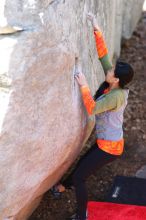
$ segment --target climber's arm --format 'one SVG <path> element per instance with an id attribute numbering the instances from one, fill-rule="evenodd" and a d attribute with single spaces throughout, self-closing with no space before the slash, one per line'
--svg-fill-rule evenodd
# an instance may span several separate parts
<path id="1" fill-rule="evenodd" d="M 81 86 L 80 88 L 84 105 L 89 115 L 92 115 L 99 114 L 106 111 L 112 110 L 116 111 L 115 110 L 119 109 L 122 105 L 124 100 L 123 95 L 124 94 L 113 92 L 112 92 L 106 95 L 101 99 L 95 102 L 92 97 L 89 87 L 85 86 Z"/>
<path id="2" fill-rule="evenodd" d="M 96 45 L 97 52 L 99 57 L 99 59 L 102 65 L 103 69 L 105 73 L 106 74 L 108 70 L 112 69 L 112 63 L 111 63 L 109 58 L 108 51 L 103 35 L 101 30 L 94 15 L 95 14 L 89 13 L 88 13 L 87 17 L 91 22 L 94 29 L 94 33 Z"/>
<path id="3" fill-rule="evenodd" d="M 112 92 L 106 95 L 101 99 L 95 102 L 93 98 L 92 97 L 90 90 L 85 77 L 84 74 L 80 73 L 79 74 L 75 76 L 79 85 L 80 85 L 80 90 L 81 92 L 84 105 L 89 115 L 97 114 L 110 110 L 115 110 L 120 107 L 123 101 L 124 100 L 122 95 L 120 94 L 122 93 Z"/>
<path id="4" fill-rule="evenodd" d="M 109 58 L 108 51 L 103 35 L 101 31 L 96 29 L 97 28 L 94 28 L 94 32 L 96 47 L 99 59 L 102 65 L 103 69 L 106 75 L 107 71 L 108 71 L 112 69 L 112 63 L 111 63 Z"/>

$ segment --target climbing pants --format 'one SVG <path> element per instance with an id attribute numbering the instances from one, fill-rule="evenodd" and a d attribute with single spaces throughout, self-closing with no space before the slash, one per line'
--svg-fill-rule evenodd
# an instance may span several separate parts
<path id="1" fill-rule="evenodd" d="M 62 184 L 67 188 L 73 186 L 75 187 L 76 198 L 77 202 L 77 211 L 80 218 L 80 220 L 86 220 L 86 213 L 88 198 L 86 186 L 85 182 L 89 176 L 102 167 L 106 164 L 107 164 L 113 161 L 117 158 L 119 158 L 119 156 L 112 155 L 105 152 L 98 148 L 97 144 L 94 144 L 90 149 L 81 159 L 78 163 L 76 167 L 68 177 Z"/>

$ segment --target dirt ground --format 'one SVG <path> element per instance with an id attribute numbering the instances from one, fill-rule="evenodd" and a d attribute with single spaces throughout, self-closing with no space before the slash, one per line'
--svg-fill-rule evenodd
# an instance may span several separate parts
<path id="1" fill-rule="evenodd" d="M 144 13 L 131 39 L 129 40 L 124 40 L 122 44 L 121 59 L 125 60 L 133 65 L 135 72 L 135 76 L 133 82 L 130 86 L 129 102 L 125 114 L 124 128 L 125 134 L 125 151 L 121 158 L 111 164 L 106 166 L 99 171 L 96 172 L 95 176 L 91 176 L 87 182 L 89 195 L 89 200 L 104 201 L 108 191 L 111 187 L 114 176 L 119 175 L 134 176 L 137 170 L 141 168 L 141 166 L 146 165 L 146 99 L 146 13 Z M 44 196 L 44 198 L 37 209 L 29 219 L 30 220 L 64 220 L 74 211 L 75 207 L 75 200 L 74 191 L 67 190 L 62 196 L 61 200 L 55 200 L 49 190 Z M 95 138 L 94 131 L 88 143 L 88 145 L 92 143 Z"/>

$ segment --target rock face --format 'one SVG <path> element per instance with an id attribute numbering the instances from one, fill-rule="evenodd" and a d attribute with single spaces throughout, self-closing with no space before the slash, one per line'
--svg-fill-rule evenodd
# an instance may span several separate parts
<path id="1" fill-rule="evenodd" d="M 111 59 L 114 55 L 118 56 L 120 52 L 120 44 L 122 35 L 129 38 L 140 16 L 143 1 L 138 0 L 132 1 L 111 0 L 74 1 L 68 0 L 3 0 L 0 4 L 0 112 L 0 216 L 0 220 L 26 220 L 32 212 L 38 205 L 44 192 L 48 190 L 53 184 L 59 180 L 77 156 L 90 134 L 94 125 L 94 118 L 88 118 L 82 103 L 78 86 L 74 79 L 74 71 L 77 64 L 81 65 L 84 72 L 87 78 L 93 94 L 104 77 L 101 67 L 97 58 L 92 28 L 86 19 L 86 14 L 89 10 L 96 14 L 100 25 L 102 27 L 108 46 Z"/>
<path id="2" fill-rule="evenodd" d="M 124 0 L 124 4 L 123 19 L 123 37 L 127 39 L 131 37 L 132 33 L 136 26 L 141 14 L 142 4 L 143 6 L 144 1 L 142 0 L 136 1 L 138 0 Z"/>

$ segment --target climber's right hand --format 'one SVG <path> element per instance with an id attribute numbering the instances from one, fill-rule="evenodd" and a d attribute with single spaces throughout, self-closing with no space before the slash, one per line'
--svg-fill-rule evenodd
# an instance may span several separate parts
<path id="1" fill-rule="evenodd" d="M 80 87 L 81 86 L 87 86 L 88 88 L 88 85 L 85 75 L 81 72 L 75 75 L 75 79 L 76 79 Z"/>
<path id="2" fill-rule="evenodd" d="M 101 31 L 97 21 L 94 14 L 90 12 L 87 14 L 87 19 L 91 22 L 93 27 L 95 31 Z"/>

